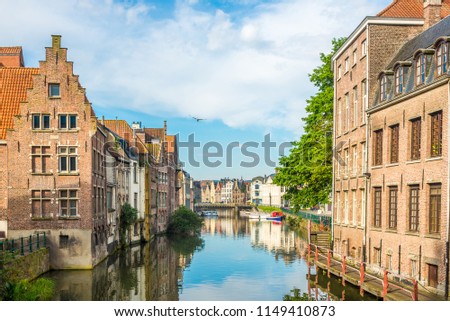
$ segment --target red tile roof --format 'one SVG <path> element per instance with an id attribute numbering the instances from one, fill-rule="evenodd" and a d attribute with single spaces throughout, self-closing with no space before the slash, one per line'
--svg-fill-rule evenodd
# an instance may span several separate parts
<path id="1" fill-rule="evenodd" d="M 0 47 L 0 55 L 3 54 L 20 54 L 22 51 L 22 47 L 18 46 L 14 47 Z"/>
<path id="2" fill-rule="evenodd" d="M 20 103 L 26 101 L 27 96 L 26 96 L 28 88 L 32 88 L 32 76 L 39 73 L 39 68 L 0 68 L 0 139 L 5 139 L 7 129 L 13 128 L 13 116 L 20 114 Z"/>
<path id="3" fill-rule="evenodd" d="M 133 130 L 125 120 L 104 120 L 104 125 L 114 132 L 118 135 L 127 140 L 131 140 L 133 136 Z"/>
<path id="4" fill-rule="evenodd" d="M 377 14 L 377 16 L 384 17 L 389 17 L 412 18 L 424 18 L 423 0 L 394 0 L 390 5 Z M 442 8 L 441 13 L 441 18 L 447 17 L 450 13 L 450 0 L 443 0 Z"/>

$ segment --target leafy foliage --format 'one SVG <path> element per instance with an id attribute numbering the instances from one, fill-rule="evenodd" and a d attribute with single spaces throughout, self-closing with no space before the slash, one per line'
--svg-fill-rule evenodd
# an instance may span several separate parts
<path id="1" fill-rule="evenodd" d="M 173 213 L 170 218 L 168 227 L 167 232 L 169 234 L 192 235 L 199 235 L 201 231 L 203 224 L 203 219 L 197 214 L 191 210 L 183 206 L 182 206 Z"/>
<path id="2" fill-rule="evenodd" d="M 125 242 L 126 233 L 130 228 L 137 220 L 137 210 L 130 205 L 129 203 L 125 202 L 122 207 L 121 209 L 120 220 L 120 240 L 123 245 L 126 241 Z"/>
<path id="3" fill-rule="evenodd" d="M 7 301 L 46 301 L 50 300 L 53 296 L 55 288 L 55 283 L 51 280 L 44 278 L 40 278 L 32 282 L 25 280 L 16 283 L 6 282 L 2 290 L 0 299 Z"/>
<path id="4" fill-rule="evenodd" d="M 293 146 L 289 155 L 280 158 L 280 163 L 274 181 L 277 185 L 286 187 L 285 198 L 289 200 L 296 212 L 301 208 L 309 207 L 328 202 L 331 191 L 332 181 L 332 160 L 333 100 L 334 91 L 333 84 L 333 72 L 331 68 L 331 58 L 344 42 L 344 38 L 332 40 L 332 52 L 328 54 L 320 53 L 321 65 L 315 68 L 309 76 L 310 81 L 318 88 L 318 92 L 307 101 L 307 115 L 304 119 L 304 132 L 299 141 L 293 142 Z"/>
<path id="5" fill-rule="evenodd" d="M 301 293 L 301 290 L 297 288 L 292 289 L 294 290 L 290 290 L 291 294 L 287 294 L 283 296 L 283 301 L 311 301 L 309 298 L 307 293 Z"/>

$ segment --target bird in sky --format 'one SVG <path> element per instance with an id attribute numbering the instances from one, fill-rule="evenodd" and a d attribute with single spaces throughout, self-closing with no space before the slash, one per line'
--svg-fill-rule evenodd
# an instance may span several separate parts
<path id="1" fill-rule="evenodd" d="M 198 122 L 206 119 L 199 118 L 192 116 L 190 116 Z"/>

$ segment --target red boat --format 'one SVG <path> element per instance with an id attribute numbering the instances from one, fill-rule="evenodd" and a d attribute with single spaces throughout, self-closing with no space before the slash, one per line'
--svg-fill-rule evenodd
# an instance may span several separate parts
<path id="1" fill-rule="evenodd" d="M 266 217 L 266 220 L 275 221 L 281 222 L 284 218 L 284 214 L 280 211 L 273 211 L 270 217 Z"/>

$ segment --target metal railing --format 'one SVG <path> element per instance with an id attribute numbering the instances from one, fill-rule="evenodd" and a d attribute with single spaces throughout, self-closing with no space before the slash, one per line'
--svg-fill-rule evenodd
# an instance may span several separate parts
<path id="1" fill-rule="evenodd" d="M 9 253 L 13 255 L 19 255 L 24 256 L 32 253 L 42 248 L 47 248 L 47 241 L 46 232 L 41 232 L 43 233 L 38 233 L 31 235 L 27 237 L 22 237 L 15 239 L 7 239 L 0 242 L 0 255 L 2 254 Z"/>
<path id="2" fill-rule="evenodd" d="M 311 258 L 311 253 L 314 252 L 314 258 L 315 262 L 319 262 L 319 257 L 322 257 L 326 259 L 327 276 L 330 277 L 330 271 L 332 262 L 337 265 L 340 266 L 342 275 L 342 285 L 345 286 L 345 276 L 348 275 L 348 271 L 352 270 L 359 275 L 358 285 L 360 286 L 360 292 L 364 293 L 364 284 L 373 280 L 380 282 L 382 289 L 382 297 L 384 298 L 392 288 L 400 290 L 410 295 L 413 301 L 419 301 L 418 281 L 415 279 L 401 276 L 385 269 L 383 269 L 383 279 L 377 276 L 366 272 L 366 263 L 361 261 L 359 263 L 359 269 L 347 263 L 350 262 L 359 262 L 355 258 L 343 256 L 341 256 L 341 260 L 333 259 L 333 251 L 313 244 L 308 244 L 308 262 Z M 394 277 L 401 277 L 410 281 L 413 286 L 411 290 L 403 286 L 397 284 L 389 280 L 388 275 L 392 275 Z"/>

